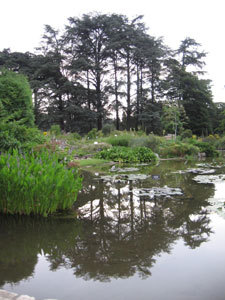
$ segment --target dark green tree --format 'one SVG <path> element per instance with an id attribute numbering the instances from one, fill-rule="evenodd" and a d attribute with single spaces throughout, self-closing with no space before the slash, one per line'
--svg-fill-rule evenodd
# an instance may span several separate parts
<path id="1" fill-rule="evenodd" d="M 214 106 L 212 100 L 212 95 L 209 80 L 204 80 L 199 78 L 199 75 L 204 73 L 202 69 L 205 63 L 202 59 L 206 56 L 206 53 L 198 50 L 200 45 L 193 39 L 187 38 L 181 42 L 179 49 L 174 53 L 178 55 L 178 60 L 173 56 L 166 60 L 165 64 L 167 67 L 167 75 L 165 83 L 164 81 L 165 95 L 169 101 L 176 101 L 180 109 L 183 106 L 185 110 L 186 118 L 187 123 L 182 125 L 185 128 L 191 129 L 193 133 L 200 135 L 212 132 L 213 126 Z"/>
<path id="2" fill-rule="evenodd" d="M 199 47 L 202 45 L 198 43 L 193 39 L 189 37 L 188 37 L 181 41 L 181 42 L 180 46 L 177 51 L 177 53 L 180 57 L 183 70 L 186 70 L 188 66 L 193 67 L 194 67 L 201 70 L 205 64 L 205 62 L 201 59 L 205 57 L 206 57 L 206 53 L 203 51 L 199 51 Z M 205 72 L 199 71 L 196 73 L 203 73 Z"/>
<path id="3" fill-rule="evenodd" d="M 207 135 L 213 131 L 213 126 L 212 117 L 214 113 L 214 106 L 212 100 L 212 96 L 210 84 L 210 81 L 208 80 L 199 79 L 198 77 L 187 72 L 186 75 L 183 79 L 183 104 L 187 115 L 189 120 L 188 128 L 192 130 L 192 132 L 198 135 Z"/>
<path id="4" fill-rule="evenodd" d="M 98 130 L 101 130 L 104 117 L 107 114 L 105 108 L 108 101 L 107 96 L 107 83 L 106 76 L 109 71 L 108 67 L 109 49 L 109 36 L 108 38 L 110 16 L 101 14 L 97 14 L 93 15 L 83 15 L 82 19 L 74 18 L 69 18 L 69 24 L 66 28 L 65 38 L 67 42 L 67 52 L 70 56 L 70 64 L 72 65 L 71 72 L 72 77 L 77 75 L 77 67 L 79 64 L 79 78 L 82 82 L 86 81 L 87 83 L 88 98 L 89 108 L 91 108 L 91 102 L 97 113 L 97 126 Z M 95 92 L 94 99 L 90 100 L 90 91 L 91 87 Z"/>
<path id="5" fill-rule="evenodd" d="M 32 101 L 32 93 L 29 84 L 27 80 L 23 75 L 14 73 L 13 71 L 2 70 L 0 74 L 0 99 L 1 113 L 6 117 L 7 115 L 7 121 L 17 121 L 21 124 L 31 127 L 34 126 L 34 117 Z"/>

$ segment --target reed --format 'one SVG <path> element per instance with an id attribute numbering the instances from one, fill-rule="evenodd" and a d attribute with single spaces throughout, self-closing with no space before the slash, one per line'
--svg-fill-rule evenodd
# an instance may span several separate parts
<path id="1" fill-rule="evenodd" d="M 56 154 L 43 151 L 37 154 L 31 153 L 27 154 L 23 154 L 16 150 L 14 150 L 12 154 L 6 153 L 0 155 L 0 212 L 8 214 L 22 214 L 27 215 L 34 214 L 46 216 L 56 211 L 71 208 L 77 197 L 78 192 L 82 186 L 82 179 L 79 175 L 77 169 L 69 169 L 61 163 L 58 162 L 58 158 Z"/>

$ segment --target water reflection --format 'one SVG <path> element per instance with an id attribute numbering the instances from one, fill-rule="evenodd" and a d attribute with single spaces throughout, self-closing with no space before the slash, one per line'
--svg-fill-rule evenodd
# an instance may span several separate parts
<path id="1" fill-rule="evenodd" d="M 0 287 L 7 283 L 16 283 L 31 276 L 35 276 L 34 271 L 38 254 L 45 254 L 50 264 L 50 270 L 57 270 L 61 268 L 72 269 L 75 276 L 88 280 L 93 279 L 101 281 L 108 281 L 112 278 L 127 278 L 137 273 L 142 279 L 151 275 L 151 268 L 156 262 L 159 255 L 163 253 L 170 253 L 176 240 L 182 239 L 189 248 L 194 249 L 207 240 L 211 232 L 209 216 L 206 208 L 209 204 L 206 200 L 214 195 L 214 185 L 200 185 L 191 180 L 191 174 L 173 174 L 168 177 L 168 168 L 162 167 L 156 171 L 160 174 L 160 181 L 155 181 L 150 177 L 144 181 L 129 181 L 111 184 L 95 178 L 90 174 L 85 174 L 84 188 L 76 203 L 79 216 L 79 220 L 63 220 L 36 218 L 22 218 L 0 217 Z M 180 187 L 185 195 L 171 198 L 165 197 L 153 198 L 140 198 L 135 190 L 152 186 L 162 186 L 166 184 L 172 187 Z"/>

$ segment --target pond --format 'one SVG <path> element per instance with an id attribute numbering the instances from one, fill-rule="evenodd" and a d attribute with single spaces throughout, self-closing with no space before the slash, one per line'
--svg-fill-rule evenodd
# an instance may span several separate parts
<path id="1" fill-rule="evenodd" d="M 0 217 L 0 288 L 20 294 L 27 294 L 41 300 L 45 298 L 53 298 L 61 300 L 88 299 L 120 300 L 124 299 L 183 300 L 225 300 L 225 212 L 224 208 L 225 196 L 225 166 L 214 166 L 210 164 L 186 163 L 182 161 L 161 161 L 158 166 L 139 165 L 134 168 L 110 166 L 107 174 L 95 174 L 85 171 L 82 191 L 76 203 L 78 219 L 33 218 L 23 217 Z"/>

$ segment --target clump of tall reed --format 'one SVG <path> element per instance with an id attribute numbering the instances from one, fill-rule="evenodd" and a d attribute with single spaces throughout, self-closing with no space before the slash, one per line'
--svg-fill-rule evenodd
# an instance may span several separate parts
<path id="1" fill-rule="evenodd" d="M 79 175 L 77 169 L 69 169 L 58 161 L 57 155 L 44 150 L 39 153 L 22 154 L 18 150 L 14 150 L 12 154 L 8 153 L 2 154 L 0 156 L 0 213 L 13 214 L 22 214 L 27 215 L 34 214 L 46 216 L 56 211 L 71 208 L 77 197 L 78 192 L 82 186 L 82 179 Z"/>

